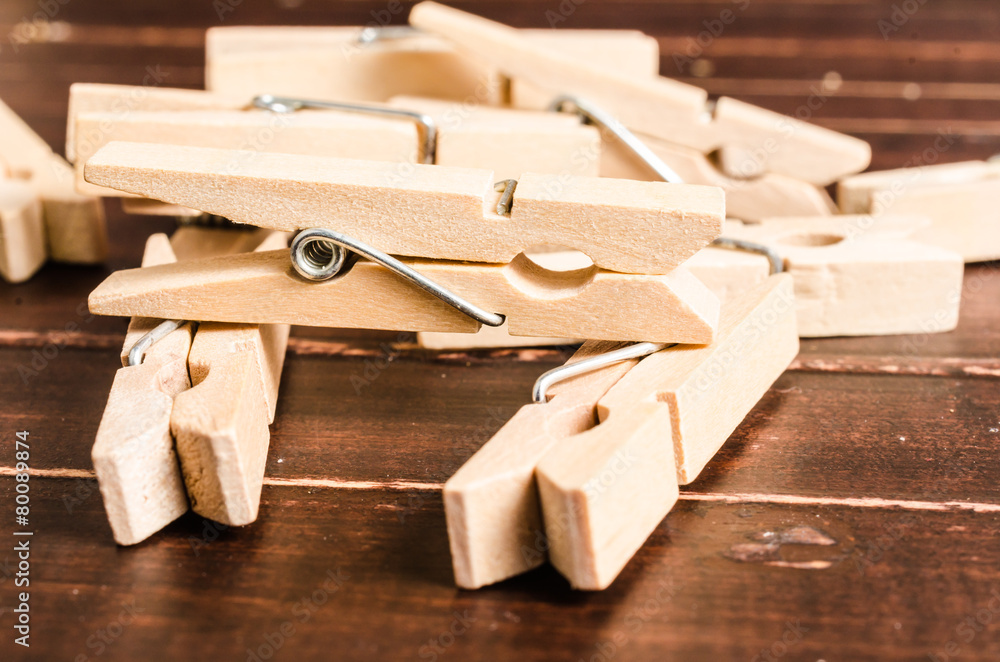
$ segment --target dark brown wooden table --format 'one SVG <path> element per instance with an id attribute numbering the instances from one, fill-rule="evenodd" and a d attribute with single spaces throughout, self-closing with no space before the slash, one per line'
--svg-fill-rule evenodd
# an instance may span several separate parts
<path id="1" fill-rule="evenodd" d="M 609 590 L 576 593 L 549 567 L 477 592 L 457 591 L 452 583 L 440 485 L 528 399 L 533 378 L 568 357 L 568 348 L 441 354 L 406 349 L 360 391 L 351 382 L 386 355 L 380 343 L 396 334 L 295 329 L 286 364 L 259 522 L 230 531 L 190 514 L 134 549 L 115 547 L 88 456 L 117 363 L 125 322 L 86 314 L 86 294 L 113 269 L 138 265 L 144 236 L 171 228 L 170 222 L 125 217 L 111 204 L 112 258 L 102 269 L 48 266 L 28 284 L 0 286 L 0 545 L 0 660 L 596 660 L 1000 660 L 1000 271 L 996 262 L 968 268 L 959 330 L 948 334 L 805 341 L 795 363 L 761 401 Z M 952 139 L 940 162 L 984 158 L 1000 151 L 1000 7 L 975 1 L 755 0 L 710 3 L 577 0 L 541 2 L 462 2 L 460 6 L 520 26 L 546 27 L 546 11 L 569 14 L 559 28 L 640 28 L 660 39 L 663 73 L 780 111 L 793 112 L 820 90 L 825 98 L 812 121 L 863 137 L 873 143 L 875 170 L 913 163 L 941 132 Z M 0 96 L 61 152 L 69 84 L 75 81 L 138 84 L 153 70 L 171 87 L 202 87 L 204 29 L 219 24 L 367 24 L 386 2 L 313 0 L 223 0 L 232 10 L 220 18 L 212 3 L 193 0 L 5 0 L 0 7 Z M 32 463 L 31 649 L 14 646 L 14 432 L 31 431 Z M 737 18 L 699 51 L 692 45 L 724 10 L 735 8 Z M 676 53 L 700 55 L 698 65 L 677 72 Z M 10 34 L 30 35 L 32 43 L 13 43 Z M 25 31 L 35 14 L 46 22 Z"/>

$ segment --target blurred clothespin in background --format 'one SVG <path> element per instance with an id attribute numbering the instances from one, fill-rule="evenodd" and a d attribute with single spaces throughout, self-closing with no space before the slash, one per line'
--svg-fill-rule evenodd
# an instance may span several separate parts
<path id="1" fill-rule="evenodd" d="M 19 117 L 7 106 L 0 101 L 0 277 L 10 282 L 22 282 L 31 277 L 48 259 L 71 264 L 97 264 L 103 262 L 107 254 L 107 236 L 103 206 L 99 199 L 74 192 L 72 168 L 58 155 Z"/>
<path id="2" fill-rule="evenodd" d="M 915 230 L 911 239 L 959 253 L 967 263 L 1000 259 L 1000 162 L 992 161 L 974 161 L 869 172 L 841 180 L 838 185 L 838 201 L 843 214 L 868 214 L 877 218 L 884 214 L 918 214 L 931 220 L 927 226 Z"/>

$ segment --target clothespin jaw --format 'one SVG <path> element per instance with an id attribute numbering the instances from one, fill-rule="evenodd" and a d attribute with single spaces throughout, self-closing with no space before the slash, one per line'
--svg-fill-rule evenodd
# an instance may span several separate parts
<path id="1" fill-rule="evenodd" d="M 604 107 L 630 129 L 697 149 L 704 154 L 718 152 L 723 171 L 731 176 L 747 178 L 771 171 L 822 186 L 864 169 L 870 161 L 871 149 L 866 142 L 724 97 L 709 107 L 705 90 L 662 78 L 647 80 L 617 76 L 615 72 L 582 63 L 554 49 L 530 43 L 518 30 L 432 2 L 422 2 L 411 9 L 410 24 L 448 39 L 465 52 L 484 59 L 508 75 L 521 78 L 536 85 L 584 97 Z"/>
<path id="2" fill-rule="evenodd" d="M 556 386 L 554 396 L 546 403 L 525 406 L 445 484 L 444 497 L 457 585 L 475 589 L 538 566 L 548 556 L 575 588 L 596 589 L 607 587 L 677 499 L 678 485 L 692 481 L 798 352 L 791 276 L 779 274 L 726 303 L 716 340 L 706 345 L 676 345 L 652 354 L 638 362 L 609 364 Z M 589 342 L 572 360 L 579 361 L 601 352 Z M 595 426 L 595 411 L 602 421 Z"/>
<path id="3" fill-rule="evenodd" d="M 626 361 L 563 382 L 553 389 L 553 396 L 548 403 L 526 405 L 488 442 L 446 482 L 443 494 L 456 583 L 463 588 L 478 588 L 532 569 L 545 561 L 547 546 L 534 477 L 535 467 L 551 446 L 559 440 L 588 429 L 596 421 L 595 406 L 600 397 L 634 365 L 636 361 Z M 621 343 L 588 340 L 570 359 L 572 363 L 621 347 Z"/>
<path id="4" fill-rule="evenodd" d="M 758 224 L 728 223 L 723 235 L 770 246 L 781 256 L 786 268 L 795 278 L 799 330 L 801 337 L 816 337 L 944 332 L 956 328 L 963 271 L 962 258 L 954 252 L 912 240 L 912 236 L 928 223 L 923 217 L 847 215 L 830 217 L 766 219 Z M 689 269 L 722 298 L 766 277 L 768 267 L 766 259 L 710 247 L 688 262 Z"/>
<path id="5" fill-rule="evenodd" d="M 187 362 L 193 336 L 192 325 L 184 324 L 170 332 L 147 350 L 136 365 L 129 365 L 129 353 L 138 340 L 155 329 L 161 320 L 138 318 L 131 320 L 122 353 L 123 366 L 116 374 L 92 450 L 92 457 L 109 522 L 116 542 L 121 545 L 135 545 L 158 531 L 188 510 L 188 501 L 178 466 L 170 424 L 174 397 L 191 386 Z M 166 235 L 152 235 L 147 242 L 142 264 L 150 266 L 176 261 L 174 252 Z"/>
<path id="6" fill-rule="evenodd" d="M 966 263 L 1000 259 L 1000 225 L 996 221 L 996 211 L 1000 196 L 1000 163 L 971 161 L 865 173 L 842 180 L 838 185 L 838 199 L 842 214 L 870 214 L 877 217 L 886 214 L 915 214 L 927 217 L 931 221 L 929 225 L 914 232 L 912 238 L 916 241 L 959 253 Z"/>
<path id="7" fill-rule="evenodd" d="M 247 524 L 256 518 L 269 439 L 268 423 L 272 421 L 289 328 L 285 326 L 269 326 L 202 324 L 195 335 L 191 324 L 178 321 L 165 326 L 155 319 L 137 318 L 131 322 L 123 351 L 123 367 L 116 376 L 92 452 L 98 479 L 116 541 L 124 546 L 139 543 L 184 513 L 190 505 L 197 513 L 228 525 Z M 174 263 L 174 250 L 184 257 L 245 250 L 260 242 L 263 249 L 274 248 L 288 240 L 279 233 L 271 233 L 261 242 L 262 232 L 181 228 L 170 242 L 164 235 L 153 235 L 147 243 L 144 265 Z M 155 329 L 157 337 L 148 344 L 137 342 Z"/>

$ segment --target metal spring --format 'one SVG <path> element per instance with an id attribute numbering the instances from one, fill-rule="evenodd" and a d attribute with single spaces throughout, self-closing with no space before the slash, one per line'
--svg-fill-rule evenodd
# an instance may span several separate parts
<path id="1" fill-rule="evenodd" d="M 294 268 L 303 278 L 313 281 L 324 281 L 346 274 L 360 256 L 379 264 L 484 325 L 495 327 L 502 325 L 506 318 L 502 315 L 488 312 L 469 302 L 427 278 L 395 258 L 356 239 L 325 228 L 311 228 L 298 233 L 291 243 L 291 260 Z"/>

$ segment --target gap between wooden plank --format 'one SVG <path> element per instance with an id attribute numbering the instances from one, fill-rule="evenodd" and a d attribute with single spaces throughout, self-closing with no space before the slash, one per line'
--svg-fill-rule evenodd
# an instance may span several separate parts
<path id="1" fill-rule="evenodd" d="M 818 497 L 757 493 L 715 494 L 682 491 L 680 495 L 680 500 L 712 502 L 731 504 L 755 504 L 821 506 L 842 506 L 860 508 L 947 512 L 958 511 L 981 513 L 1000 513 L 1000 504 L 952 501 L 934 502 L 866 497 Z M 438 491 L 443 490 L 443 483 L 408 481 L 355 481 L 332 479 L 290 479 L 265 477 L 264 485 L 279 487 L 305 487 L 348 490 Z M 30 472 L 33 477 L 49 478 L 96 479 L 95 472 L 90 470 L 60 469 L 37 469 Z M 17 473 L 13 467 L 0 466 L 0 476 L 13 476 Z"/>
<path id="2" fill-rule="evenodd" d="M 1000 358 L 927 357 L 814 355 L 806 354 L 795 359 L 789 367 L 789 371 L 944 377 L 956 378 L 971 377 L 1000 378 Z M 413 346 L 400 345 L 397 358 L 419 358 L 429 362 L 447 364 L 513 359 L 522 362 L 544 362 L 557 361 L 565 353 L 559 348 L 503 348 L 470 352 L 429 352 Z M 80 349 L 117 350 L 122 342 L 119 334 L 71 334 L 55 331 L 42 332 L 11 330 L 0 331 L 0 348 L 40 349 L 51 343 L 59 348 Z M 291 337 L 288 346 L 289 353 L 294 356 L 309 356 L 355 358 L 374 358 L 384 356 L 385 352 L 381 347 L 358 347 L 346 342 Z"/>

